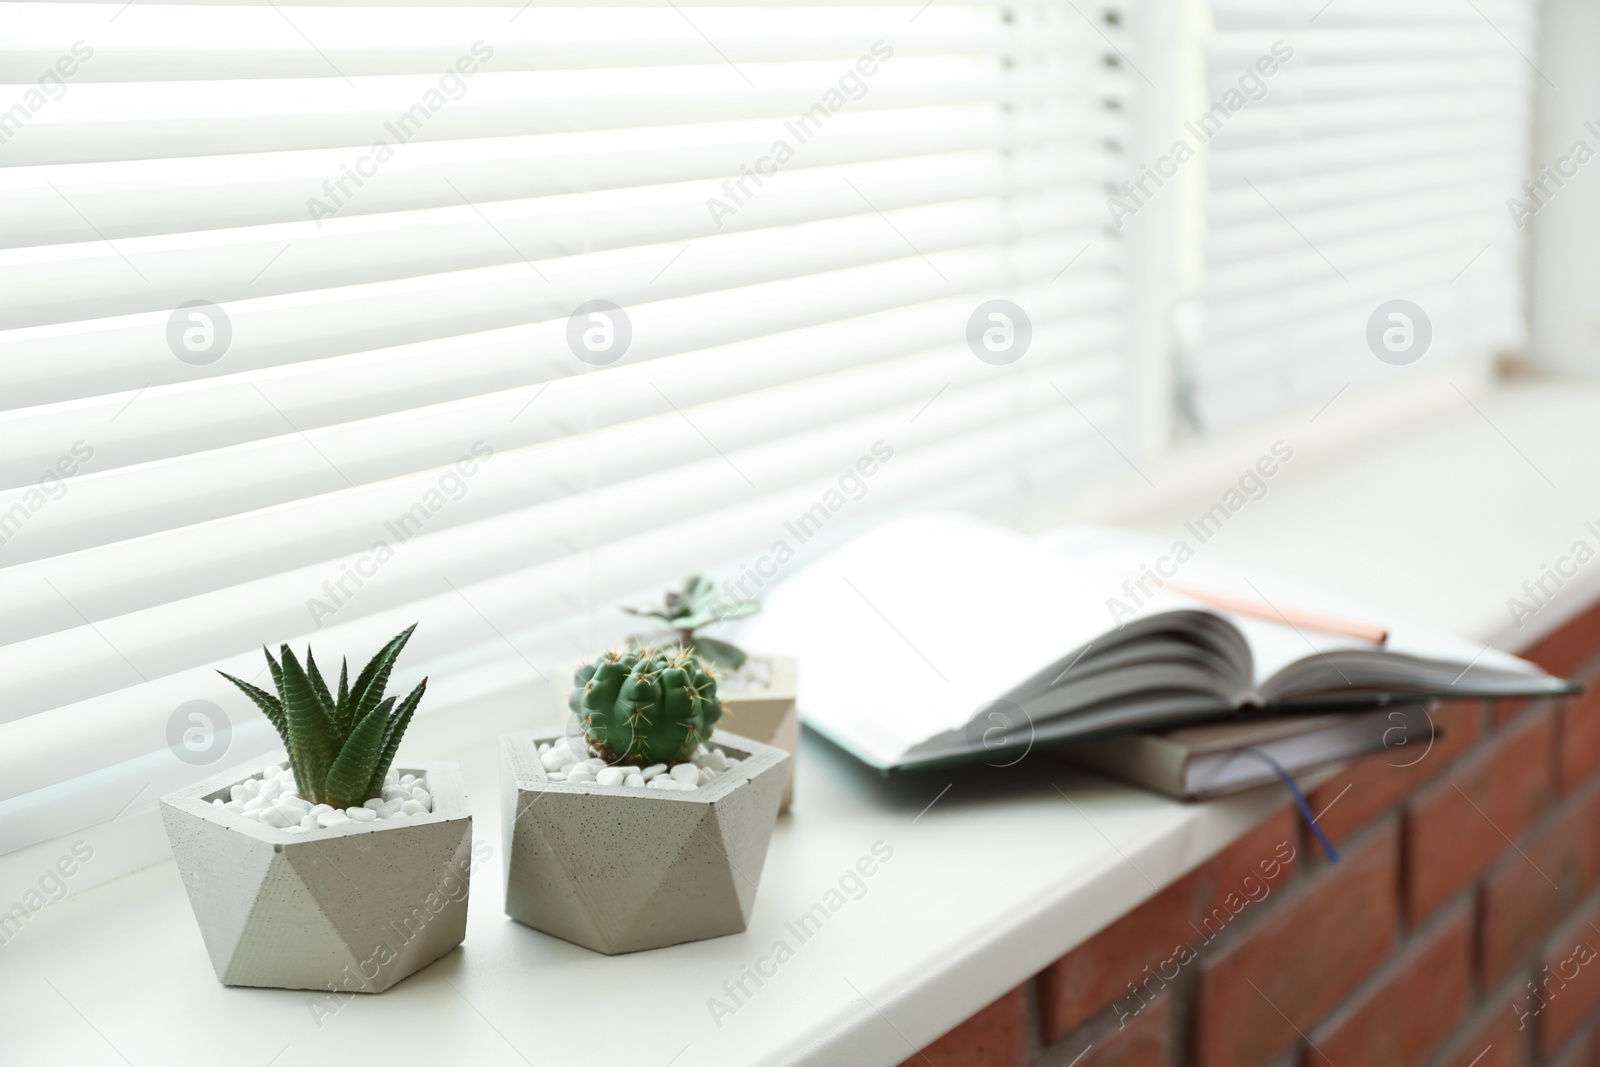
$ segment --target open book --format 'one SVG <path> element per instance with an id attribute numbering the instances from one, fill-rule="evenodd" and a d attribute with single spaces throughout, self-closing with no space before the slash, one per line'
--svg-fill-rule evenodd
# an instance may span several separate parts
<path id="1" fill-rule="evenodd" d="M 796 655 L 802 660 L 800 706 L 803 720 L 861 759 L 885 771 L 953 761 L 1009 762 L 1036 745 L 1248 715 L 1380 706 L 1400 699 L 1554 694 L 1574 687 L 1505 652 L 1438 633 L 1288 577 L 1230 565 L 1204 546 L 1184 552 L 1146 534 L 1101 527 L 1072 527 L 1033 538 L 960 513 L 915 514 L 878 526 L 783 581 L 765 596 L 766 609 L 739 630 L 744 647 Z M 1307 624 L 1312 621 L 1356 624 L 1324 629 Z"/>

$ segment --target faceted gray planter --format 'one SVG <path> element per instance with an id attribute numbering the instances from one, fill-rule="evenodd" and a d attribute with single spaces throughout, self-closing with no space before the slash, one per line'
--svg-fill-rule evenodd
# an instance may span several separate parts
<path id="1" fill-rule="evenodd" d="M 799 737 L 799 719 L 797 710 L 798 662 L 794 657 L 751 654 L 749 660 L 763 662 L 767 665 L 768 683 L 764 688 L 738 689 L 719 684 L 718 693 L 724 714 L 721 724 L 730 732 L 784 750 L 790 757 L 784 790 L 779 809 L 780 814 L 788 811 L 792 802 Z"/>
<path id="2" fill-rule="evenodd" d="M 539 758 L 537 744 L 561 739 L 561 733 L 522 732 L 501 738 L 508 915 L 528 926 L 602 953 L 619 954 L 743 932 L 748 924 L 786 776 L 787 753 L 719 730 L 711 742 L 742 762 L 699 790 L 683 792 L 549 781 Z"/>
<path id="3" fill-rule="evenodd" d="M 465 936 L 471 855 L 471 820 L 457 764 L 413 761 L 394 769 L 425 779 L 434 810 L 424 815 L 291 834 L 212 806 L 211 800 L 259 772 L 262 763 L 225 772 L 163 798 L 161 808 L 169 841 L 217 976 L 225 985 L 379 993 L 451 951 Z"/>

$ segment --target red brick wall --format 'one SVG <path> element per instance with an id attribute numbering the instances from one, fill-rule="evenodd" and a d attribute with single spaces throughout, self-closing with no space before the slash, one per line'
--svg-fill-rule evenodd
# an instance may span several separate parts
<path id="1" fill-rule="evenodd" d="M 1600 612 L 1599 606 L 1524 653 L 1549 669 L 1596 684 L 1590 694 L 1565 700 L 1446 703 L 1433 713 L 1441 735 L 1431 748 L 1385 753 L 1344 768 L 1309 795 L 1320 825 L 1342 852 L 1342 863 L 1329 864 L 1287 804 L 1253 831 L 904 1063 L 912 1067 L 1600 1067 Z"/>

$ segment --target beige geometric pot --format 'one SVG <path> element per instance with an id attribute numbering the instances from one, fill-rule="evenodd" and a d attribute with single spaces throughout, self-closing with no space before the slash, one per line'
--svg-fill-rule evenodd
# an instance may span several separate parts
<path id="1" fill-rule="evenodd" d="M 423 778 L 432 799 L 432 813 L 292 834 L 213 806 L 213 797 L 227 798 L 232 786 L 255 776 L 262 764 L 225 772 L 163 798 L 160 805 L 169 841 L 217 976 L 224 985 L 379 993 L 451 951 L 465 936 L 471 855 L 471 821 L 458 764 L 413 761 L 395 770 Z"/>
<path id="2" fill-rule="evenodd" d="M 711 743 L 741 761 L 696 791 L 673 791 L 548 780 L 538 752 L 540 742 L 562 742 L 563 734 L 526 732 L 502 736 L 502 768 L 508 915 L 527 926 L 605 954 L 625 953 L 743 932 L 751 913 L 785 777 L 786 752 L 716 730 Z"/>
<path id="3" fill-rule="evenodd" d="M 793 657 L 752 654 L 749 661 L 766 664 L 769 684 L 759 689 L 733 689 L 719 681 L 718 695 L 724 714 L 718 725 L 730 732 L 780 749 L 790 754 L 785 786 L 779 809 L 780 814 L 789 811 L 792 801 L 800 729 L 797 709 L 798 661 Z"/>

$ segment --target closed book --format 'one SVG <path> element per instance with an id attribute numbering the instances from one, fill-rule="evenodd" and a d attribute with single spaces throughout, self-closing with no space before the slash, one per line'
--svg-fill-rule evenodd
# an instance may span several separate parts
<path id="1" fill-rule="evenodd" d="M 1124 734 L 1062 747 L 1058 754 L 1078 767 L 1183 800 L 1199 800 L 1230 794 L 1280 779 L 1275 764 L 1292 775 L 1378 752 L 1391 753 L 1396 766 L 1406 766 L 1421 759 L 1436 735 L 1425 704 L 1408 704 L 1364 712 L 1289 717 L 1205 725 L 1152 732 Z"/>

